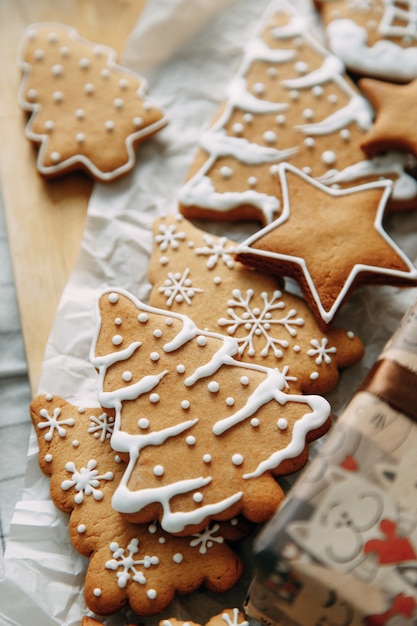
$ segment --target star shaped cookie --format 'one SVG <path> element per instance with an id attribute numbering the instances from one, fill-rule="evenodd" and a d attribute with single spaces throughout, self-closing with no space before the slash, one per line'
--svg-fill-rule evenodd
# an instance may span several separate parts
<path id="1" fill-rule="evenodd" d="M 361 89 L 376 111 L 376 118 L 374 124 L 362 139 L 361 147 L 368 156 L 374 156 L 388 150 L 400 150 L 407 151 L 417 157 L 417 132 L 413 115 L 416 110 L 417 94 L 417 79 L 405 85 L 399 85 L 371 79 L 363 79 L 358 82 Z"/>
<path id="2" fill-rule="evenodd" d="M 384 230 L 382 220 L 392 183 L 386 180 L 372 182 L 347 189 L 330 189 L 286 162 L 278 167 L 279 182 L 282 189 L 282 210 L 279 218 L 250 237 L 237 247 L 236 256 L 238 260 L 252 267 L 297 280 L 308 303 L 323 326 L 330 323 L 349 294 L 359 285 L 381 283 L 398 286 L 417 285 L 417 270 L 406 256 Z"/>

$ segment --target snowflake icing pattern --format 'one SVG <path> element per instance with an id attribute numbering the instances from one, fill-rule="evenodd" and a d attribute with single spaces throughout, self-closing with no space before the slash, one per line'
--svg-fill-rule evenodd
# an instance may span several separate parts
<path id="1" fill-rule="evenodd" d="M 188 305 L 192 305 L 192 299 L 196 293 L 203 293 L 203 289 L 193 287 L 191 279 L 189 277 L 190 270 L 187 268 L 182 274 L 179 272 L 175 273 L 169 272 L 168 277 L 164 282 L 164 286 L 160 287 L 158 291 L 161 293 L 167 298 L 166 305 L 171 306 L 174 301 L 178 303 L 185 301 Z"/>
<path id="2" fill-rule="evenodd" d="M 204 235 L 204 240 L 207 246 L 196 248 L 194 252 L 198 255 L 202 255 L 209 256 L 206 265 L 208 269 L 213 269 L 217 264 L 219 260 L 222 260 L 224 264 L 230 269 L 234 267 L 234 261 L 231 254 L 236 249 L 233 247 L 227 247 L 228 238 L 222 237 L 216 242 L 213 238 L 208 235 Z"/>
<path id="3" fill-rule="evenodd" d="M 85 469 L 83 466 L 79 472 L 73 462 L 68 462 L 65 467 L 68 472 L 72 473 L 72 478 L 66 480 L 61 483 L 61 488 L 65 491 L 75 486 L 76 494 L 73 499 L 77 504 L 81 504 L 84 500 L 84 495 L 87 496 L 92 494 L 94 499 L 98 501 L 103 498 L 103 493 L 98 489 L 101 480 L 104 481 L 112 480 L 114 477 L 113 473 L 109 471 L 102 475 L 99 475 L 97 468 L 97 462 L 94 460 L 89 460 Z"/>
<path id="4" fill-rule="evenodd" d="M 58 419 L 61 414 L 61 410 L 59 407 L 55 407 L 51 416 L 46 409 L 40 409 L 40 415 L 47 421 L 38 423 L 38 428 L 41 429 L 49 428 L 48 432 L 46 433 L 44 437 L 46 441 L 51 441 L 54 433 L 55 429 L 60 437 L 66 437 L 66 431 L 63 427 L 64 425 L 73 426 L 75 422 L 73 418 L 69 418 L 60 420 Z"/>
<path id="5" fill-rule="evenodd" d="M 113 432 L 114 426 L 114 418 L 107 415 L 107 413 L 103 413 L 98 417 L 91 415 L 90 418 L 90 426 L 87 431 L 92 434 L 96 438 L 100 438 L 100 442 L 104 442 L 105 440 L 110 438 Z"/>
<path id="6" fill-rule="evenodd" d="M 150 556 L 146 555 L 141 559 L 135 560 L 134 556 L 139 550 L 139 539 L 133 538 L 127 546 L 127 556 L 125 553 L 125 549 L 120 547 L 117 542 L 112 542 L 109 547 L 114 557 L 105 563 L 105 568 L 115 571 L 122 567 L 122 571 L 117 571 L 118 587 L 124 588 L 131 577 L 136 582 L 143 584 L 147 582 L 146 578 L 142 571 L 137 570 L 137 566 L 142 566 L 146 569 L 159 563 L 159 558 L 156 556 Z"/>
<path id="7" fill-rule="evenodd" d="M 186 236 L 184 232 L 177 232 L 175 225 L 169 225 L 161 224 L 159 227 L 159 234 L 155 235 L 155 240 L 159 245 L 161 251 L 166 251 L 170 247 L 175 250 L 179 248 L 179 241 L 184 240 Z"/>
<path id="8" fill-rule="evenodd" d="M 274 291 L 270 300 L 267 292 L 262 292 L 261 297 L 264 303 L 264 308 L 250 306 L 254 293 L 252 289 L 247 290 L 245 298 L 239 289 L 235 289 L 232 293 L 234 298 L 228 301 L 229 308 L 227 312 L 230 318 L 220 318 L 217 323 L 221 326 L 228 326 L 228 332 L 231 336 L 239 329 L 243 328 L 249 332 L 245 337 L 236 339 L 240 347 L 239 351 L 241 355 L 248 347 L 248 355 L 252 357 L 255 353 L 254 338 L 263 336 L 266 342 L 260 356 L 267 356 L 271 348 L 276 358 L 281 358 L 283 354 L 281 348 L 287 348 L 289 344 L 287 340 L 272 337 L 269 332 L 274 325 L 281 325 L 293 337 L 298 333 L 293 326 L 301 326 L 305 323 L 302 318 L 296 317 L 297 311 L 293 308 L 282 318 L 273 318 L 273 311 L 285 308 L 285 304 L 281 299 L 282 293 L 278 290 Z M 243 313 L 239 316 L 236 310 L 243 309 Z"/>
<path id="9" fill-rule="evenodd" d="M 328 355 L 336 353 L 336 347 L 327 347 L 328 341 L 328 337 L 321 339 L 321 343 L 316 339 L 311 340 L 310 344 L 314 347 L 307 351 L 308 355 L 313 357 L 316 356 L 315 363 L 321 365 L 323 361 L 327 364 L 331 363 L 332 358 Z"/>
<path id="10" fill-rule="evenodd" d="M 209 525 L 201 532 L 193 535 L 194 539 L 190 540 L 190 546 L 193 547 L 199 546 L 199 553 L 203 554 L 207 553 L 207 550 L 212 547 L 214 543 L 222 544 L 224 540 L 222 536 L 213 536 L 220 528 L 220 524 L 214 524 L 211 529 Z"/>

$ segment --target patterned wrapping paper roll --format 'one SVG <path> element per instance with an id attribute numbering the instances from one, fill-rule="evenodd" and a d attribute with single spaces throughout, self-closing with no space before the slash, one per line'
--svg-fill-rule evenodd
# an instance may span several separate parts
<path id="1" fill-rule="evenodd" d="M 314 460 L 297 480 L 277 514 L 260 532 L 254 545 L 255 573 L 249 590 L 245 609 L 250 616 L 269 626 L 309 626 L 320 623 L 352 625 L 417 624 L 417 300 L 406 314 L 374 365 L 340 417 Z"/>

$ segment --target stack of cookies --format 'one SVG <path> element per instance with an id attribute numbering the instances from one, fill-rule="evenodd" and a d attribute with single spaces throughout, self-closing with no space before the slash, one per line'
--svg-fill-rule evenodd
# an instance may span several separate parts
<path id="1" fill-rule="evenodd" d="M 156 217 L 152 229 L 153 247 L 147 274 L 152 290 L 147 304 L 121 287 L 105 289 L 97 303 L 95 332 L 91 339 L 90 361 L 97 373 L 97 407 L 77 406 L 52 393 L 36 397 L 30 407 L 39 446 L 39 464 L 51 480 L 51 496 L 56 506 L 70 515 L 69 533 L 74 548 L 89 559 L 84 586 L 86 605 L 97 616 L 111 615 L 127 605 L 140 616 L 153 616 L 167 610 L 176 594 L 188 594 L 203 586 L 216 593 L 233 588 L 243 572 L 239 543 L 275 514 L 285 496 L 278 480 L 303 468 L 308 459 L 309 444 L 329 432 L 332 410 L 324 396 L 337 386 L 340 370 L 358 362 L 364 354 L 363 342 L 350 330 L 336 325 L 335 320 L 353 291 L 362 285 L 417 286 L 417 268 L 385 230 L 385 214 L 417 207 L 417 182 L 413 173 L 417 151 L 405 121 L 401 135 L 385 130 L 391 113 L 384 95 L 393 92 L 413 98 L 413 83 L 398 87 L 367 78 L 357 84 L 346 71 L 346 59 L 332 51 L 331 29 L 326 47 L 311 31 L 309 20 L 287 0 L 274 0 L 244 50 L 241 65 L 231 81 L 222 108 L 202 135 L 190 172 L 179 191 L 177 212 Z M 24 74 L 20 94 L 21 106 L 30 113 L 26 135 L 39 145 L 38 168 L 42 175 L 55 176 L 80 167 L 102 181 L 113 180 L 133 167 L 135 145 L 164 126 L 167 117 L 144 96 L 145 81 L 118 67 L 110 50 L 91 44 L 63 25 L 39 24 L 27 30 L 19 55 Z M 374 23 L 384 7 L 395 11 L 393 2 L 341 2 L 317 2 L 327 29 L 354 20 L 357 11 L 346 6 L 367 4 Z M 212 219 L 217 223 L 255 221 L 260 227 L 245 241 L 236 241 L 209 231 Z M 245 623 L 237 608 L 220 616 L 230 626 Z M 396 29 L 396 45 L 402 49 L 407 45 Z M 175 618 L 161 622 L 161 626 L 180 623 Z M 196 227 L 194 220 L 204 220 L 208 228 Z M 76 90 L 67 90 L 69 76 Z"/>

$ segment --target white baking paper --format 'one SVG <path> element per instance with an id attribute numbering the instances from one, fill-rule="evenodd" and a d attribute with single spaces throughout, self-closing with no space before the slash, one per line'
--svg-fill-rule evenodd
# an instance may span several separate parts
<path id="1" fill-rule="evenodd" d="M 193 158 L 201 132 L 210 121 L 224 98 L 226 87 L 239 66 L 243 46 L 253 32 L 269 0 L 150 0 L 127 41 L 122 63 L 145 76 L 149 83 L 149 95 L 168 115 L 169 125 L 139 149 L 137 165 L 132 173 L 111 184 L 96 184 L 89 204 L 85 230 L 77 263 L 62 296 L 45 354 L 39 392 L 60 395 L 70 402 L 87 406 L 97 405 L 97 377 L 88 357 L 95 321 L 96 302 L 101 291 L 108 286 L 123 287 L 146 302 L 150 291 L 146 272 L 152 246 L 151 225 L 156 216 L 176 210 L 176 198 Z M 13 517 L 5 559 L 5 577 L 0 585 L 0 626 L 80 626 L 81 616 L 88 613 L 83 600 L 83 575 L 87 561 L 73 550 L 67 536 L 68 517 L 57 510 L 49 499 L 49 480 L 38 469 L 36 437 L 32 435 L 28 454 L 26 488 Z M 368 347 L 364 361 L 343 374 L 337 391 L 329 396 L 336 414 L 344 406 L 417 295 L 414 289 L 400 290 L 386 287 L 360 289 L 351 299 L 337 321 L 358 333 Z M 173 616 L 203 623 L 226 606 L 242 606 L 251 575 L 250 564 L 241 582 L 233 591 L 217 596 L 202 590 L 175 601 L 162 617 Z M 386 228 L 413 261 L 417 262 L 417 217 L 417 213 L 392 216 L 387 221 Z M 260 225 L 204 223 L 204 229 L 241 239 Z M 126 611 L 103 621 L 110 626 L 119 626 L 132 622 L 154 624 L 161 618 L 141 618 Z M 306 10 L 311 11 L 309 0 L 292 0 Z"/>

